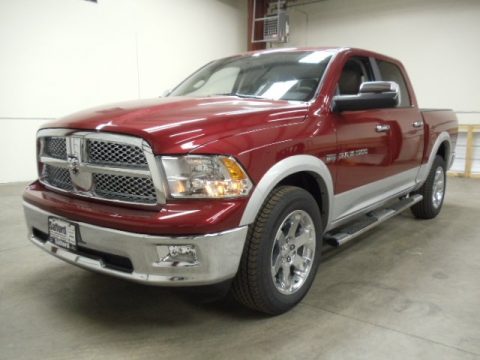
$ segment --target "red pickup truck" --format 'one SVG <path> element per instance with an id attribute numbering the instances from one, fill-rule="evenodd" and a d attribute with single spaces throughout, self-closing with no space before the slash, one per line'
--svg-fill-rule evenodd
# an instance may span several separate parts
<path id="1" fill-rule="evenodd" d="M 402 64 L 395 59 L 368 51 L 350 48 L 310 48 L 306 49 L 275 49 L 239 55 L 211 62 L 190 76 L 163 98 L 122 103 L 82 111 L 46 125 L 39 130 L 37 143 L 39 179 L 26 188 L 23 196 L 30 241 L 52 255 L 83 268 L 146 284 L 169 286 L 192 286 L 230 282 L 234 297 L 248 307 L 271 314 L 283 313 L 301 300 L 312 284 L 325 244 L 339 246 L 407 208 L 419 219 L 432 219 L 440 212 L 445 194 L 446 171 L 452 163 L 457 135 L 457 119 L 451 110 L 420 110 L 413 89 Z"/>

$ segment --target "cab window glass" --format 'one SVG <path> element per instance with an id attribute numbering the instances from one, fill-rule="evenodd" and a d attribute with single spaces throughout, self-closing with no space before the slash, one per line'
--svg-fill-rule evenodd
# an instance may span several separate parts
<path id="1" fill-rule="evenodd" d="M 171 92 L 168 96 L 190 96 L 194 97 L 217 96 L 233 96 L 245 98 L 255 98 L 294 101 L 309 101 L 314 98 L 326 68 L 334 52 L 327 50 L 313 51 L 256 53 L 249 55 L 232 57 L 215 61 L 202 68 L 187 79 Z"/>
<path id="2" fill-rule="evenodd" d="M 240 68 L 236 67 L 226 67 L 219 70 L 214 73 L 207 79 L 199 79 L 196 83 L 192 84 L 192 90 L 189 95 L 199 96 L 207 95 L 212 92 L 220 94 L 226 94 L 232 92 L 236 80 L 240 72 Z"/>
<path id="3" fill-rule="evenodd" d="M 410 99 L 407 88 L 405 80 L 399 67 L 392 63 L 385 61 L 377 61 L 381 77 L 383 81 L 392 81 L 396 82 L 399 86 L 400 92 L 400 100 L 399 107 L 410 107 L 411 105 Z"/>
<path id="4" fill-rule="evenodd" d="M 337 95 L 354 95 L 358 94 L 360 87 L 361 83 L 369 81 L 373 81 L 373 72 L 372 72 L 369 59 L 364 57 L 351 57 L 345 64 L 342 71 L 337 87 Z"/>

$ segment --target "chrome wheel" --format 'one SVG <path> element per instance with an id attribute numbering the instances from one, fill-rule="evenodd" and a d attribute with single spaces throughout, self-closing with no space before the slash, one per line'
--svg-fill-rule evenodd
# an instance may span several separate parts
<path id="1" fill-rule="evenodd" d="M 432 197 L 432 203 L 434 208 L 438 208 L 442 203 L 443 197 L 444 197 L 445 183 L 445 175 L 443 167 L 439 166 L 437 168 L 435 172 L 433 184 Z"/>
<path id="2" fill-rule="evenodd" d="M 282 222 L 276 233 L 273 245 L 271 257 L 271 271 L 272 279 L 277 290 L 283 294 L 289 295 L 294 293 L 302 287 L 306 280 L 312 268 L 315 253 L 316 241 L 315 227 L 312 218 L 306 211 L 300 210 L 296 210 L 287 215 Z"/>

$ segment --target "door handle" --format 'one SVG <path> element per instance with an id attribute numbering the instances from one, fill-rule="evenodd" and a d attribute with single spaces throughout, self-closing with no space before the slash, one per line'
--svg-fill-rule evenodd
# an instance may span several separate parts
<path id="1" fill-rule="evenodd" d="M 424 124 L 422 120 L 418 120 L 420 121 L 416 121 L 411 125 L 415 128 L 418 128 L 423 127 Z"/>
<path id="2" fill-rule="evenodd" d="M 376 132 L 388 132 L 390 129 L 390 125 L 386 124 L 380 124 L 375 126 L 377 127 L 375 128 Z"/>

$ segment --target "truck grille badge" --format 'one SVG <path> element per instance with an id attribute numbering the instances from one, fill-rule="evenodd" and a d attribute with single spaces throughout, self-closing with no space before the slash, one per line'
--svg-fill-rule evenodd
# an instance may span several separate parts
<path id="1" fill-rule="evenodd" d="M 78 158 L 75 156 L 70 156 L 68 157 L 69 169 L 72 174 L 76 175 L 79 171 L 80 165 Z"/>

